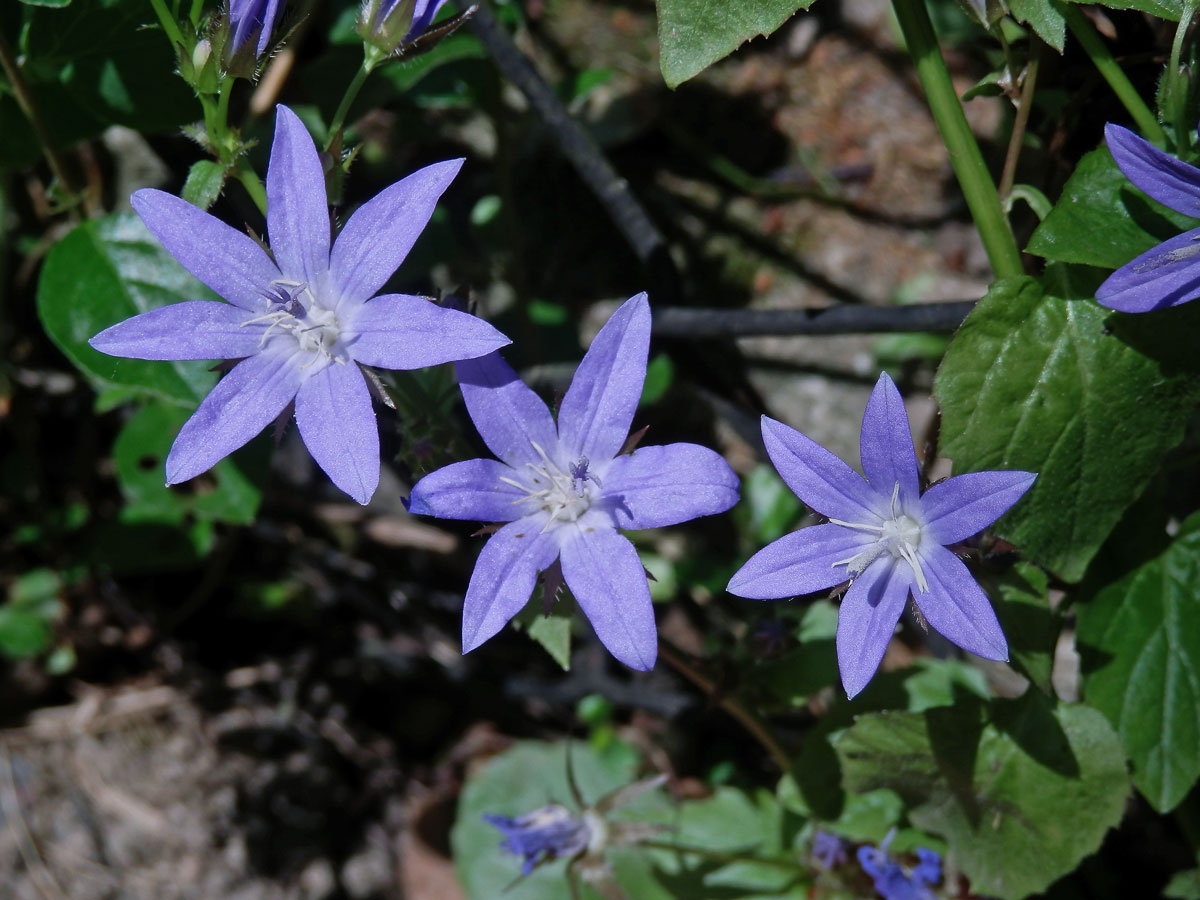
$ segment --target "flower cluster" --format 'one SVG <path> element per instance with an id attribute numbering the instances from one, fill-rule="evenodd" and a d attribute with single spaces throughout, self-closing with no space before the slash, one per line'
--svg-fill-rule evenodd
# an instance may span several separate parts
<path id="1" fill-rule="evenodd" d="M 928 886 L 938 884 L 942 877 L 941 858 L 935 851 L 921 847 L 915 848 L 919 863 L 909 870 L 888 855 L 887 846 L 890 841 L 890 836 L 877 848 L 864 845 L 857 850 L 858 861 L 863 869 L 874 881 L 874 886 L 879 895 L 888 900 L 935 900 L 935 896 Z"/>

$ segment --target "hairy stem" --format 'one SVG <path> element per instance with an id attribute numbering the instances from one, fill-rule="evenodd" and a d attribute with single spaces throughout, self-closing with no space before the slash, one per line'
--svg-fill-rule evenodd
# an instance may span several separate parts
<path id="1" fill-rule="evenodd" d="M 997 278 L 1021 276 L 1024 272 L 1020 253 L 996 189 L 966 118 L 938 45 L 924 0 L 894 0 L 894 7 L 907 45 L 935 121 L 949 152 L 955 173 Z"/>
<path id="2" fill-rule="evenodd" d="M 1165 146 L 1165 133 L 1153 113 L 1142 99 L 1092 24 L 1074 3 L 1066 2 L 1060 7 L 1065 17 L 1066 23 L 1071 32 L 1137 125 L 1138 129 L 1146 139 L 1159 146 Z"/>

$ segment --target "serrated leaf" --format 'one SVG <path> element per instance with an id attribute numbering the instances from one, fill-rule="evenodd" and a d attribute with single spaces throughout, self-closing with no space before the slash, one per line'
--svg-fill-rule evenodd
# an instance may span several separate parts
<path id="1" fill-rule="evenodd" d="M 219 196 L 226 178 L 227 170 L 225 166 L 213 160 L 199 160 L 191 166 L 181 194 L 182 198 L 203 210 L 209 209 Z"/>
<path id="2" fill-rule="evenodd" d="M 1062 276 L 1060 288 L 1070 298 L 1051 295 L 1033 277 L 999 280 L 971 313 L 951 343 L 935 380 L 935 394 L 943 410 L 941 452 L 953 460 L 956 473 L 998 469 L 1024 470 L 1039 473 L 1032 490 L 993 527 L 997 533 L 1018 545 L 1026 559 L 1047 567 L 1069 581 L 1077 581 L 1126 508 L 1134 502 L 1160 465 L 1163 455 L 1182 439 L 1187 415 L 1197 396 L 1196 360 L 1187 361 L 1173 336 L 1200 325 L 1200 307 L 1127 317 L 1104 310 Z"/>
<path id="3" fill-rule="evenodd" d="M 974 893 L 1015 900 L 1044 889 L 1098 848 L 1107 830 L 1119 823 L 1128 791 L 1123 754 L 1117 737 L 1101 713 L 1083 705 L 1062 705 L 1052 710 L 1041 695 L 1033 690 L 1017 701 L 996 701 L 989 707 L 972 701 L 923 713 L 878 713 L 865 715 L 835 739 L 848 791 L 893 790 L 907 802 L 912 823 L 946 839 L 956 865 L 969 877 Z"/>
<path id="4" fill-rule="evenodd" d="M 1057 203 L 1035 231 L 1026 248 L 1027 252 L 1053 260 L 1115 269 L 1169 238 L 1200 225 L 1200 221 L 1173 211 L 1153 200 L 1132 185 L 1116 164 L 1107 148 L 1101 147 L 1083 156 L 1068 180 Z"/>
<path id="5" fill-rule="evenodd" d="M 1066 27 L 1064 15 L 1055 0 L 1009 0 L 1009 10 L 1018 22 L 1029 25 L 1041 39 L 1061 54 L 1064 48 Z"/>
<path id="6" fill-rule="evenodd" d="M 724 0 L 656 0 L 661 70 L 668 87 L 674 88 L 756 36 L 771 34 L 798 10 L 808 8 L 813 0 L 744 0 L 732 4 Z"/>
<path id="7" fill-rule="evenodd" d="M 1106 0 L 1098 5 L 1112 9 L 1132 9 L 1147 13 L 1153 16 L 1175 22 L 1180 21 L 1183 5 L 1182 0 Z M 1068 2 L 1090 2 L 1090 0 L 1068 0 Z"/>
<path id="8" fill-rule="evenodd" d="M 1099 591 L 1091 601 L 1078 606 L 1079 623 L 1078 640 L 1083 658 L 1085 697 L 1112 721 L 1134 766 L 1134 783 L 1154 807 L 1164 813 L 1179 805 L 1200 776 L 1200 631 L 1195 627 L 1200 618 L 1200 514 L 1194 514 L 1183 525 L 1170 545 L 1159 555 Z"/>
<path id="9" fill-rule="evenodd" d="M 52 340 L 101 393 L 118 388 L 134 391 L 193 409 L 216 382 L 210 363 L 150 361 L 110 357 L 91 348 L 86 341 L 106 327 L 149 309 L 188 299 L 219 299 L 185 271 L 148 231 L 137 216 L 130 213 L 114 215 L 82 223 L 55 245 L 47 256 L 38 285 L 37 305 L 41 321 Z"/>

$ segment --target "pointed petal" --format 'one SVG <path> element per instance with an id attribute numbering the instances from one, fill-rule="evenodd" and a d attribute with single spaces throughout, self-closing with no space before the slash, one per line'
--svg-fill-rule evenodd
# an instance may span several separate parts
<path id="1" fill-rule="evenodd" d="M 651 319 L 647 297 L 644 292 L 629 299 L 613 314 L 594 339 L 577 370 L 560 406 L 558 422 L 561 444 L 566 454 L 574 458 L 586 455 L 597 461 L 611 459 L 618 453 L 628 434 L 642 391 L 648 357 Z"/>
<path id="2" fill-rule="evenodd" d="M 265 291 L 272 282 L 281 278 L 280 272 L 263 249 L 251 238 L 180 198 L 155 189 L 142 189 L 133 194 L 130 202 L 148 228 L 170 253 L 195 277 L 229 302 L 246 310 L 262 310 L 265 306 Z"/>
<path id="3" fill-rule="evenodd" d="M 849 698 L 853 698 L 867 685 L 877 670 L 892 636 L 908 596 L 911 577 L 908 567 L 894 564 L 890 557 L 882 557 L 867 568 L 853 583 L 847 592 L 840 607 L 836 638 L 836 646 L 842 682 Z"/>
<path id="4" fill-rule="evenodd" d="M 753 599 L 777 599 L 801 595 L 829 588 L 850 578 L 845 565 L 835 565 L 851 558 L 873 542 L 874 536 L 833 524 L 824 524 L 804 528 L 786 535 L 761 549 L 736 572 L 729 582 L 728 591 L 736 595 Z"/>
<path id="5" fill-rule="evenodd" d="M 282 0 L 266 0 L 266 7 L 262 17 L 262 28 L 259 34 L 256 51 L 256 55 L 261 57 L 272 44 L 272 33 L 282 6 Z"/>
<path id="6" fill-rule="evenodd" d="M 222 378 L 180 430 L 166 459 L 166 480 L 168 485 L 186 481 L 206 471 L 227 455 L 241 447 L 273 421 L 293 399 L 307 374 L 290 354 L 274 352 L 267 350 L 243 360 Z"/>
<path id="7" fill-rule="evenodd" d="M 314 459 L 336 486 L 365 506 L 379 484 L 380 458 L 378 428 L 369 391 L 361 371 L 353 362 L 346 364 L 330 364 L 302 384 L 296 398 L 295 416 L 301 437 Z"/>
<path id="8" fill-rule="evenodd" d="M 446 0 L 416 0 L 414 7 L 411 26 L 404 38 L 404 43 L 409 42 L 424 32 L 432 23 L 441 7 L 445 4 Z"/>
<path id="9" fill-rule="evenodd" d="M 722 457 L 708 448 L 688 443 L 676 443 L 671 445 L 646 447 L 616 458 L 603 476 L 603 506 L 611 512 L 619 528 L 636 529 L 662 527 L 725 511 L 738 501 L 739 479 Z"/>
<path id="10" fill-rule="evenodd" d="M 497 352 L 486 356 L 458 362 L 455 369 L 468 412 L 480 435 L 490 450 L 512 467 L 520 468 L 527 462 L 537 462 L 541 458 L 532 447 L 535 442 L 550 454 L 558 444 L 557 429 L 553 418 L 545 402 L 524 383 Z"/>
<path id="11" fill-rule="evenodd" d="M 410 295 L 383 295 L 374 298 L 357 309 L 347 309 L 348 319 L 344 338 L 354 358 L 362 363 L 391 369 L 414 369 L 484 355 L 512 342 L 483 319 L 463 312 L 442 307 L 424 298 Z"/>
<path id="12" fill-rule="evenodd" d="M 313 140 L 297 116 L 287 106 L 277 105 L 276 127 L 266 179 L 268 237 L 279 269 L 287 279 L 310 284 L 329 268 L 330 222 L 323 169 Z"/>
<path id="13" fill-rule="evenodd" d="M 1189 216 L 1200 217 L 1200 170 L 1167 154 L 1124 127 L 1110 123 L 1105 126 L 1106 143 L 1120 170 L 1139 189 L 1165 206 Z"/>
<path id="14" fill-rule="evenodd" d="M 928 624 L 952 642 L 975 655 L 992 660 L 1008 660 L 1008 649 L 1006 639 L 989 600 L 961 560 L 950 551 L 938 544 L 920 548 L 922 566 L 930 589 L 924 592 L 914 589 L 914 597 Z"/>
<path id="15" fill-rule="evenodd" d="M 959 475 L 931 487 L 921 498 L 926 536 L 940 545 L 951 544 L 976 534 L 997 519 L 1020 499 L 1032 485 L 1037 476 L 1033 473 L 1012 470 L 1008 471 L 988 471 Z"/>
<path id="16" fill-rule="evenodd" d="M 350 218 L 335 241 L 330 259 L 332 278 L 344 299 L 364 300 L 373 296 L 400 265 L 427 224 L 440 197 L 461 167 L 463 159 L 454 159 L 427 166 L 387 188 L 359 208 Z"/>
<path id="17" fill-rule="evenodd" d="M 866 481 L 839 458 L 797 431 L 763 415 L 761 428 L 768 454 L 781 477 L 793 492 L 812 509 L 825 516 L 859 524 L 877 523 L 881 518 L 875 509 L 884 502 L 881 494 L 877 494 Z M 890 500 L 890 487 L 887 493 Z"/>
<path id="18" fill-rule="evenodd" d="M 243 358 L 257 354 L 264 333 L 262 327 L 242 327 L 249 317 L 246 310 L 224 303 L 208 301 L 186 301 L 150 310 L 132 317 L 103 330 L 87 341 L 94 349 L 113 356 L 152 360 L 198 360 Z"/>
<path id="19" fill-rule="evenodd" d="M 467 591 L 464 603 L 462 631 L 463 653 L 470 652 L 494 635 L 522 608 L 531 596 L 538 573 L 550 566 L 558 555 L 558 546 L 552 534 L 540 532 L 540 522 L 517 520 L 506 525 L 490 538 L 479 555 Z"/>
<path id="20" fill-rule="evenodd" d="M 899 498 L 902 504 L 912 504 L 920 494 L 919 475 L 909 422 L 903 400 L 895 385 L 886 373 L 882 373 L 870 397 L 863 419 L 860 435 L 860 454 L 862 467 L 867 480 L 877 493 L 890 496 L 896 484 L 900 485 Z"/>
<path id="21" fill-rule="evenodd" d="M 1200 296 L 1200 227 L 1170 239 L 1144 253 L 1111 274 L 1096 291 L 1096 301 L 1109 308 L 1130 313 L 1146 312 L 1178 305 Z"/>
<path id="22" fill-rule="evenodd" d="M 532 512 L 530 504 L 521 502 L 529 495 L 501 481 L 502 477 L 513 478 L 514 472 L 510 467 L 498 461 L 487 459 L 474 459 L 451 464 L 424 476 L 412 489 L 408 510 L 411 514 L 485 522 L 511 522 Z"/>
<path id="23" fill-rule="evenodd" d="M 645 570 L 634 546 L 615 530 L 599 528 L 589 531 L 577 529 L 575 535 L 562 540 L 561 558 L 564 577 L 579 605 L 591 623 L 599 639 L 616 659 L 633 669 L 644 671 L 653 668 L 657 654 L 657 630 Z"/>

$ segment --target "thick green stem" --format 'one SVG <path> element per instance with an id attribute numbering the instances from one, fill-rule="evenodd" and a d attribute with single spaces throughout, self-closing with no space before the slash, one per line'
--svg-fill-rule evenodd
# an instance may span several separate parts
<path id="1" fill-rule="evenodd" d="M 1145 103 L 1091 23 L 1075 4 L 1068 2 L 1061 5 L 1067 26 L 1132 118 L 1144 137 L 1156 145 L 1165 146 L 1166 139 L 1165 134 L 1155 116 Z"/>
<path id="2" fill-rule="evenodd" d="M 1021 256 L 994 184 L 964 113 L 936 39 L 924 0 L 894 0 L 894 6 L 908 49 L 925 92 L 935 121 L 949 152 L 955 173 L 997 278 L 1020 276 L 1024 274 Z"/>

